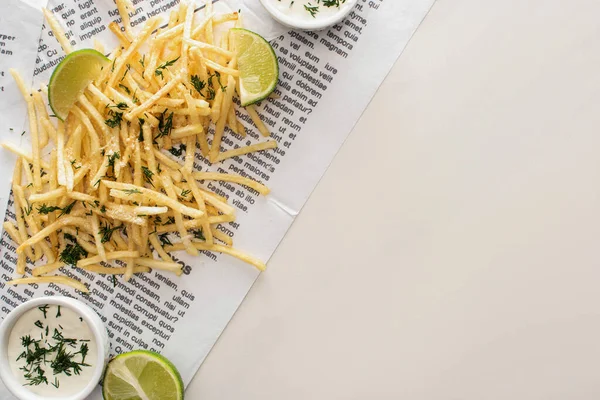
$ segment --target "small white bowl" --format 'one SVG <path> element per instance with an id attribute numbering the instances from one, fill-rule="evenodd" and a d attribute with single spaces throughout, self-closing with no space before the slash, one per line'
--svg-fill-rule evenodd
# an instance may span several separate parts
<path id="1" fill-rule="evenodd" d="M 33 393 L 21 384 L 13 374 L 11 370 L 8 358 L 8 343 L 10 334 L 15 324 L 23 314 L 33 308 L 47 304 L 64 306 L 71 309 L 80 315 L 85 321 L 96 339 L 97 349 L 97 358 L 98 362 L 93 373 L 92 378 L 81 392 L 59 399 L 64 400 L 83 400 L 91 394 L 98 384 L 102 376 L 108 357 L 109 346 L 107 330 L 101 319 L 90 307 L 78 300 L 69 297 L 57 296 L 43 297 L 30 300 L 20 305 L 10 312 L 0 325 L 0 378 L 11 393 L 19 400 L 48 400 L 48 398 Z"/>
<path id="2" fill-rule="evenodd" d="M 286 14 L 273 4 L 271 0 L 260 0 L 261 3 L 274 19 L 280 23 L 291 28 L 309 31 L 319 31 L 334 25 L 343 20 L 354 8 L 358 0 L 347 0 L 342 8 L 336 13 L 326 18 L 316 18 L 313 20 L 306 20 Z"/>

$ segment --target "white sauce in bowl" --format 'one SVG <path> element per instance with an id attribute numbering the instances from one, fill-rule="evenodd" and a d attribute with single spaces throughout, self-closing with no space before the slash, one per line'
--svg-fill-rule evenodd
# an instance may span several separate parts
<path id="1" fill-rule="evenodd" d="M 66 397 L 81 392 L 91 381 L 96 368 L 98 351 L 95 337 L 85 320 L 76 312 L 66 306 L 52 305 L 44 305 L 27 310 L 17 321 L 10 332 L 7 352 L 12 373 L 24 387 L 36 394 L 46 397 Z M 45 352 L 45 357 L 39 356 Z"/>
<path id="2" fill-rule="evenodd" d="M 295 19 L 307 22 L 328 19 L 339 14 L 346 14 L 354 5 L 354 1 L 346 0 L 266 0 L 270 3 L 283 14 Z"/>

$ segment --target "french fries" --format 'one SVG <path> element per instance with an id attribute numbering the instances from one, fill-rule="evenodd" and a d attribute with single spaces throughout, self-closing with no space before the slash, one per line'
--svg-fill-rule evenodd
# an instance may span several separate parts
<path id="1" fill-rule="evenodd" d="M 204 181 L 220 180 L 246 186 L 265 196 L 270 190 L 260 183 L 242 176 L 194 170 L 195 160 L 200 156 L 214 163 L 252 152 L 276 148 L 273 140 L 221 152 L 220 146 L 228 131 L 245 137 L 244 127 L 237 119 L 235 98 L 240 76 L 235 53 L 229 46 L 228 31 L 221 37 L 213 27 L 241 23 L 238 13 L 215 15 L 211 1 L 207 1 L 202 22 L 194 23 L 194 1 L 182 2 L 165 27 L 159 28 L 160 18 L 150 18 L 138 33 L 129 24 L 130 0 L 115 0 L 125 30 L 111 22 L 110 30 L 116 34 L 120 45 L 112 54 L 111 67 L 103 70 L 99 78 L 89 84 L 64 121 L 55 121 L 48 115 L 42 95 L 48 90 L 30 92 L 17 72 L 11 71 L 28 105 L 32 149 L 26 151 L 9 144 L 1 145 L 18 156 L 13 183 L 16 223 L 4 223 L 4 229 L 17 246 L 17 278 L 6 284 L 54 283 L 67 285 L 85 293 L 87 289 L 83 283 L 60 274 L 62 267 L 69 266 L 100 274 L 122 275 L 125 282 L 134 274 L 157 270 L 182 275 L 181 265 L 173 260 L 169 252 L 181 250 L 196 256 L 201 250 L 229 254 L 264 271 L 264 262 L 233 248 L 233 239 L 218 230 L 218 225 L 235 221 L 235 209 L 222 197 L 204 187 Z M 50 11 L 44 9 L 44 16 L 66 54 L 74 51 L 60 24 Z M 271 135 L 253 106 L 246 111 L 264 137 Z M 27 259 L 32 264 L 41 258 L 39 265 L 31 267 L 31 276 L 25 277 Z M 114 260 L 122 260 L 126 266 L 113 266 Z M 171 158 L 167 150 L 181 159 Z"/>

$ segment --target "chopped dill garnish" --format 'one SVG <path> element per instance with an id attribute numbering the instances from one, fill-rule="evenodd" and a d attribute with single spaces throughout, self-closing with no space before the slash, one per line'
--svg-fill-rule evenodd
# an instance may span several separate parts
<path id="1" fill-rule="evenodd" d="M 114 152 L 112 155 L 108 156 L 108 166 L 110 167 L 114 167 L 115 161 L 116 159 L 120 159 L 120 153 L 118 152 Z"/>
<path id="2" fill-rule="evenodd" d="M 309 3 L 306 5 L 304 5 L 304 8 L 310 13 L 313 18 L 317 18 L 316 17 L 317 12 L 318 14 L 319 8 L 318 6 L 314 6 Z"/>
<path id="3" fill-rule="evenodd" d="M 167 110 L 165 109 L 161 114 L 158 119 L 159 119 L 159 123 L 158 128 L 159 132 L 158 133 L 154 139 L 157 139 L 161 137 L 170 135 L 170 133 L 172 129 L 173 121 L 173 117 L 174 113 L 172 111 L 170 115 L 166 116 Z"/>
<path id="4" fill-rule="evenodd" d="M 62 211 L 59 216 L 60 217 L 61 217 L 66 214 L 70 214 L 74 206 L 77 201 L 76 200 L 71 203 L 63 208 L 62 207 Z"/>
<path id="5" fill-rule="evenodd" d="M 138 119 L 139 131 L 138 140 L 139 142 L 143 142 L 144 141 L 143 132 L 143 126 L 145 123 L 145 119 L 139 118 Z"/>
<path id="6" fill-rule="evenodd" d="M 341 3 L 342 4 L 345 3 L 346 0 L 322 0 L 324 6 L 327 7 L 337 7 L 339 8 Z"/>
<path id="7" fill-rule="evenodd" d="M 160 241 L 163 246 L 168 245 L 172 245 L 172 243 L 169 238 L 168 233 L 164 233 L 159 235 L 158 235 Z"/>
<path id="8" fill-rule="evenodd" d="M 163 71 L 164 70 L 173 65 L 180 57 L 178 57 L 174 59 L 166 62 L 158 66 L 155 70 L 155 76 L 160 76 L 162 80 L 163 78 L 164 80 Z"/>
<path id="9" fill-rule="evenodd" d="M 206 240 L 201 229 L 197 229 L 197 230 L 192 231 L 192 233 L 194 236 L 194 238 L 199 239 L 203 241 L 207 241 Z"/>
<path id="10" fill-rule="evenodd" d="M 86 250 L 77 243 L 73 244 L 67 244 L 65 248 L 61 253 L 59 257 L 60 261 L 61 261 L 68 265 L 72 266 L 76 266 L 77 262 L 81 259 L 87 257 L 88 253 Z"/>
<path id="11" fill-rule="evenodd" d="M 55 327 L 50 337 L 49 330 L 47 324 L 44 330 L 43 321 L 37 320 L 33 324 L 42 330 L 39 340 L 33 339 L 30 334 L 20 338 L 23 350 L 15 360 L 23 362 L 19 368 L 22 372 L 26 382 L 24 386 L 37 386 L 42 384 L 51 385 L 58 389 L 60 384 L 59 379 L 60 373 L 68 376 L 79 375 L 85 367 L 91 366 L 85 362 L 89 347 L 86 340 L 80 340 L 72 338 L 66 338 L 63 333 L 63 327 L 59 324 L 60 330 Z M 46 319 L 49 308 L 49 304 L 38 307 Z M 54 376 L 53 382 L 49 382 L 46 374 L 50 370 Z M 57 306 L 57 312 L 56 317 L 61 317 L 60 306 Z"/>
<path id="12" fill-rule="evenodd" d="M 110 241 L 112 236 L 113 232 L 122 228 L 122 226 L 119 226 L 111 227 L 107 222 L 105 226 L 101 226 L 99 232 L 98 232 L 101 236 L 101 243 L 105 243 Z"/>
<path id="13" fill-rule="evenodd" d="M 62 210 L 60 207 L 56 206 L 47 206 L 44 202 L 42 205 L 37 208 L 39 214 L 47 215 L 48 213 L 53 212 L 58 210 Z"/>
<path id="14" fill-rule="evenodd" d="M 126 86 L 122 84 L 118 84 L 118 87 L 122 88 L 129 96 L 131 93 L 130 89 Z"/>
<path id="15" fill-rule="evenodd" d="M 185 144 L 180 144 L 179 149 L 177 149 L 174 147 L 172 147 L 169 151 L 171 154 L 177 157 L 180 157 L 187 148 Z"/>
<path id="16" fill-rule="evenodd" d="M 145 181 L 153 187 L 154 187 L 153 180 L 153 178 L 152 178 L 154 174 L 148 167 L 144 166 L 141 167 Z"/>
<path id="17" fill-rule="evenodd" d="M 142 192 L 138 189 L 122 189 L 122 191 L 129 195 L 136 194 L 141 194 Z"/>
<path id="18" fill-rule="evenodd" d="M 121 123 L 123 118 L 123 113 L 121 112 L 116 112 L 112 110 L 108 110 L 108 114 L 109 118 L 105 120 L 105 124 L 110 127 L 113 128 L 120 126 Z"/>
<path id="19" fill-rule="evenodd" d="M 197 92 L 203 97 L 205 97 L 202 91 L 206 86 L 206 82 L 202 81 L 199 77 L 198 75 L 192 75 L 191 78 L 191 82 Z"/>
<path id="20" fill-rule="evenodd" d="M 128 109 L 128 108 L 127 104 L 123 102 L 118 102 L 120 103 L 117 103 L 113 106 L 107 106 L 110 108 L 116 108 L 120 110 L 124 110 Z"/>
<path id="21" fill-rule="evenodd" d="M 217 79 L 217 81 L 220 87 L 223 92 L 227 89 L 227 88 L 226 84 L 225 87 L 221 82 L 221 74 L 217 71 L 215 71 L 214 75 L 210 77 L 209 76 L 209 81 L 212 77 L 216 77 Z"/>
<path id="22" fill-rule="evenodd" d="M 48 305 L 43 305 L 45 306 L 39 306 L 38 309 L 43 313 L 44 317 L 44 319 L 46 319 L 47 313 L 47 311 L 49 307 Z"/>

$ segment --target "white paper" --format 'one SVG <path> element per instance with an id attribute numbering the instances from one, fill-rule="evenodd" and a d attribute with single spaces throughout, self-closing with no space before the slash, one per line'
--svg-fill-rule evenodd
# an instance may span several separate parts
<path id="1" fill-rule="evenodd" d="M 224 226 L 222 231 L 232 233 L 236 247 L 266 261 L 272 254 L 395 61 L 435 0 L 361 0 L 346 21 L 329 30 L 314 33 L 290 32 L 264 17 L 257 0 L 228 1 L 232 9 L 241 9 L 248 27 L 275 39 L 271 42 L 280 60 L 280 84 L 277 89 L 280 98 L 264 100 L 257 109 L 280 146 L 277 150 L 241 157 L 211 167 L 197 156 L 197 164 L 206 170 L 245 174 L 266 184 L 273 192 L 267 197 L 256 196 L 244 187 L 213 182 L 209 188 L 227 196 L 237 209 L 237 223 Z M 143 346 L 159 351 L 173 361 L 188 384 L 256 279 L 259 273 L 243 262 L 224 255 L 193 257 L 178 252 L 175 257 L 184 264 L 188 273 L 181 278 L 155 272 L 133 278 L 131 282 L 114 286 L 111 278 L 96 276 L 89 279 L 73 268 L 62 271 L 88 283 L 92 294 L 82 297 L 69 288 L 41 287 L 33 291 L 35 296 L 47 294 L 64 294 L 80 298 L 95 308 L 109 326 L 112 354 Z M 112 1 L 84 1 L 50 1 L 49 6 L 67 17 L 61 22 L 70 27 L 68 32 L 76 48 L 91 46 L 93 39 L 115 44 L 108 29 L 90 38 L 89 33 L 118 18 Z M 24 287 L 8 287 L 3 284 L 11 275 L 13 264 L 5 258 L 13 253 L 4 245 L 11 240 L 4 233 L 0 255 L 0 317 L 26 296 Z M 48 54 L 57 51 L 53 57 L 41 57 L 36 66 L 35 82 L 44 81 L 56 63 L 59 47 L 44 28 L 40 43 Z M 171 2 L 155 0 L 137 3 L 133 22 Z M 256 129 L 246 123 L 248 139 L 227 136 L 224 149 L 260 139 Z M 83 14 L 87 21 L 101 20 L 81 29 Z M 11 396 L 0 388 L 0 400 Z M 98 391 L 92 398 L 101 399 Z"/>

